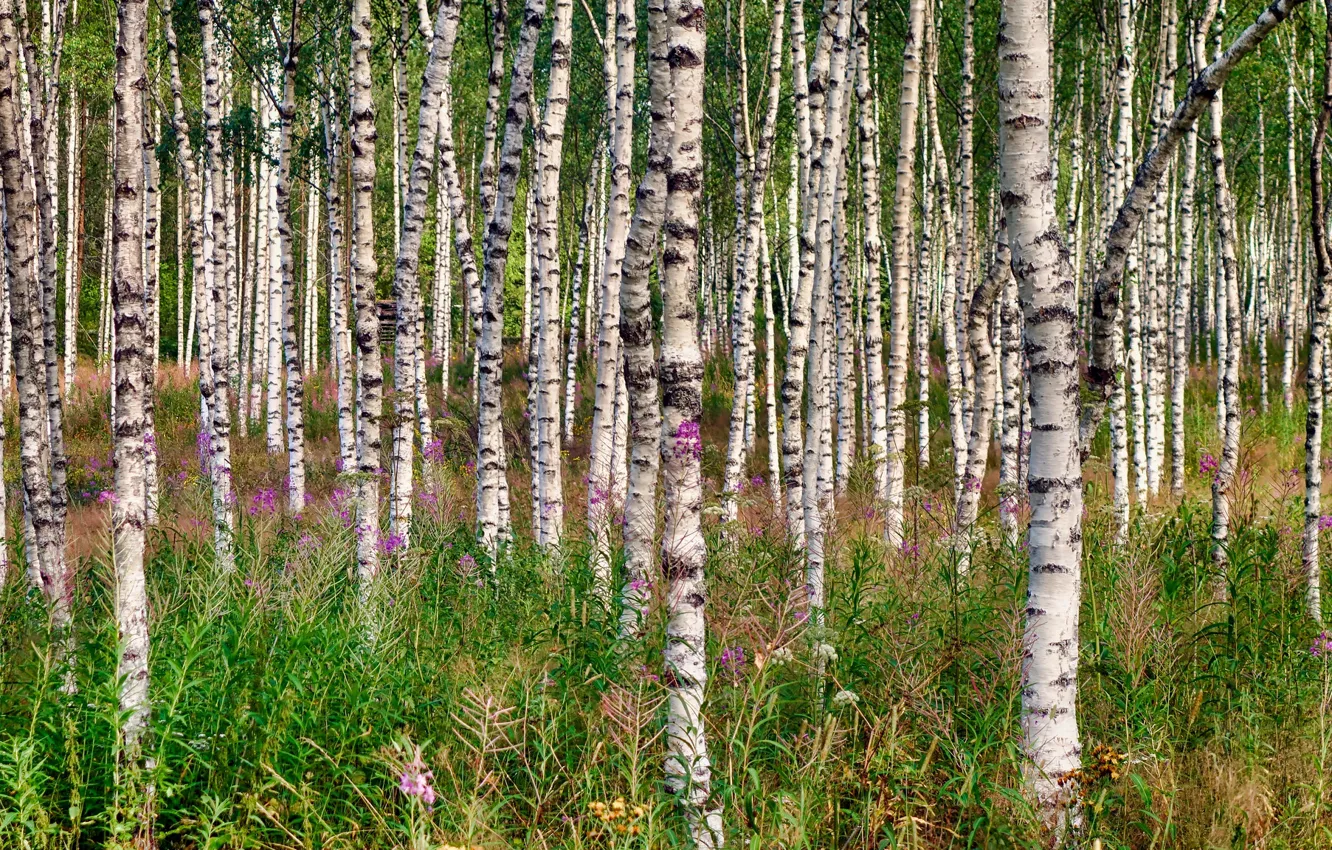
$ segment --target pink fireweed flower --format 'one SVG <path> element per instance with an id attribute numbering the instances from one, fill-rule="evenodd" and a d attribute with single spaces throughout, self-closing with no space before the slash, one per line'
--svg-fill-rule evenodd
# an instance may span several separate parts
<path id="1" fill-rule="evenodd" d="M 746 655 L 743 647 L 735 646 L 723 651 L 720 662 L 722 668 L 735 683 L 743 676 L 746 664 Z"/>
<path id="2" fill-rule="evenodd" d="M 1310 655 L 1315 658 L 1326 658 L 1332 655 L 1332 634 L 1325 630 L 1319 633 L 1314 640 L 1310 648 Z"/>
<path id="3" fill-rule="evenodd" d="M 1321 532 L 1332 528 L 1332 515 L 1321 515 L 1318 520 L 1318 528 Z"/>
<path id="4" fill-rule="evenodd" d="M 427 769 L 418 748 L 412 761 L 405 765 L 400 775 L 399 790 L 406 795 L 418 797 L 429 809 L 436 800 L 436 790 L 432 787 L 433 771 Z"/>
<path id="5" fill-rule="evenodd" d="M 702 457 L 703 449 L 701 441 L 700 424 L 696 421 L 683 421 L 678 425 L 675 435 L 675 441 L 674 453 L 677 458 L 683 458 L 692 457 L 698 459 Z"/>
<path id="6" fill-rule="evenodd" d="M 442 439 L 437 438 L 424 446 L 423 451 L 423 455 L 425 459 L 434 463 L 443 463 L 445 459 L 445 452 Z"/>
<path id="7" fill-rule="evenodd" d="M 1199 470 L 1200 474 L 1210 476 L 1215 475 L 1219 469 L 1219 462 L 1210 454 L 1205 454 L 1200 458 L 1199 465 Z"/>
<path id="8" fill-rule="evenodd" d="M 111 490 L 103 490 L 98 493 L 97 500 L 99 504 L 114 504 L 117 502 L 118 498 L 115 492 Z"/>
<path id="9" fill-rule="evenodd" d="M 250 516 L 267 515 L 277 511 L 277 491 L 272 488 L 260 488 L 252 498 L 248 511 Z"/>
<path id="10" fill-rule="evenodd" d="M 395 532 L 381 537 L 379 541 L 379 547 L 382 554 L 389 557 L 393 552 L 406 547 L 407 542 L 404 536 Z"/>

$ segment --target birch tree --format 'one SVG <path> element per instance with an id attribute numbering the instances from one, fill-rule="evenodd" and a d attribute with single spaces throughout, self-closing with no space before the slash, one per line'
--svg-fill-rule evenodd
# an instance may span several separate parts
<path id="1" fill-rule="evenodd" d="M 1062 781 L 1081 764 L 1077 717 L 1078 628 L 1083 495 L 1077 407 L 1079 380 L 1076 327 L 1077 308 L 1067 254 L 1057 237 L 1053 185 L 1048 179 L 1051 145 L 1050 25 L 1047 4 L 1038 0 L 1002 0 L 999 27 L 999 175 L 1003 207 L 1026 326 L 1026 354 L 1030 364 L 1032 433 L 1028 485 L 1030 493 L 1029 569 L 1022 672 L 1021 722 L 1027 781 L 1044 825 L 1058 833 L 1076 819 L 1072 786 Z"/>
<path id="2" fill-rule="evenodd" d="M 116 107 L 114 178 L 115 182 L 113 283 L 111 291 L 115 330 L 114 477 L 116 494 L 110 505 L 116 581 L 115 603 L 118 640 L 117 670 L 122 744 L 129 765 L 141 768 L 144 742 L 150 724 L 148 598 L 144 572 L 145 530 L 148 523 L 145 439 L 151 428 L 146 402 L 153 377 L 150 353 L 144 349 L 150 337 L 145 299 L 144 226 L 145 161 L 144 156 L 145 117 L 147 0 L 125 0 L 116 4 L 118 25 L 114 98 Z M 137 826 L 141 836 L 152 836 L 151 814 Z"/>
<path id="3" fill-rule="evenodd" d="M 701 431 L 703 365 L 698 343 L 697 312 L 698 214 L 703 178 L 702 152 L 705 13 L 702 0 L 670 0 L 667 7 L 674 127 L 668 161 L 664 218 L 663 340 L 660 369 L 663 398 L 665 526 L 662 542 L 662 570 L 668 584 L 665 664 L 668 689 L 666 735 L 666 789 L 681 802 L 694 843 L 702 849 L 722 846 L 722 812 L 714 794 L 702 707 L 707 681 L 705 608 L 707 595 L 704 571 L 708 551 L 701 525 Z"/>
<path id="4" fill-rule="evenodd" d="M 503 141 L 500 149 L 498 166 L 499 178 L 486 233 L 482 333 L 477 353 L 480 363 L 480 396 L 477 467 L 477 508 L 479 540 L 494 562 L 500 543 L 508 538 L 507 507 L 508 497 L 501 418 L 503 303 L 504 275 L 513 223 L 513 208 L 526 127 L 530 118 L 533 68 L 537 43 L 545 15 L 545 0 L 528 0 L 513 65 Z"/>
<path id="5" fill-rule="evenodd" d="M 8 270 L 11 340 L 19 406 L 19 461 L 26 505 L 25 521 L 31 523 L 30 549 L 42 591 L 48 604 L 57 646 L 72 647 L 73 585 L 63 547 L 63 528 L 57 527 L 52 495 L 51 456 L 47 433 L 44 363 L 42 359 L 42 316 L 38 263 L 37 206 L 29 170 L 31 159 L 23 155 L 19 109 L 15 94 L 19 90 L 13 2 L 0 0 L 0 178 L 3 182 L 5 227 L 4 231 Z"/>
<path id="6" fill-rule="evenodd" d="M 909 238 L 914 187 L 918 112 L 925 13 L 925 0 L 911 0 L 908 7 L 907 31 L 904 46 L 902 79 L 899 98 L 899 133 L 893 215 L 891 335 L 887 389 L 888 427 L 886 535 L 890 546 L 900 546 L 902 532 L 906 438 L 905 408 L 909 349 L 908 335 L 910 246 Z"/>
<path id="7" fill-rule="evenodd" d="M 376 174 L 376 133 L 370 57 L 372 42 L 372 24 L 369 0 L 353 0 L 351 22 L 351 245 L 351 274 L 356 316 L 355 331 L 358 380 L 358 417 L 356 498 L 357 574 L 363 603 L 379 571 L 380 501 L 379 477 L 381 448 L 380 425 L 383 382 L 379 343 L 379 322 L 374 286 L 378 266 L 374 251 L 373 193 Z"/>
<path id="8" fill-rule="evenodd" d="M 1332 17 L 1325 27 L 1325 61 L 1322 100 L 1316 121 L 1310 158 L 1311 225 L 1316 266 L 1309 326 L 1308 363 L 1306 381 L 1307 408 L 1306 417 L 1304 521 L 1302 556 L 1306 587 L 1306 607 L 1311 619 L 1321 624 L 1321 572 L 1319 538 L 1320 533 L 1322 473 L 1321 454 L 1324 404 L 1322 377 L 1326 368 L 1328 315 L 1332 308 L 1332 249 L 1329 245 L 1326 224 L 1327 213 L 1323 177 L 1323 165 L 1329 123 L 1332 119 Z"/>
<path id="9" fill-rule="evenodd" d="M 440 5 L 434 29 L 438 36 L 433 39 L 421 86 L 416 146 L 412 156 L 404 201 L 401 238 L 394 270 L 394 293 L 397 306 L 394 366 L 396 425 L 393 444 L 394 484 L 391 516 L 393 531 L 404 543 L 410 540 L 415 410 L 417 399 L 418 362 L 422 357 L 420 336 L 419 259 L 431 179 L 435 160 L 445 77 L 451 65 L 453 48 L 456 40 L 459 5 L 455 0 L 444 0 Z"/>
<path id="10" fill-rule="evenodd" d="M 560 308 L 560 260 L 558 251 L 559 187 L 569 101 L 573 0 L 556 0 L 551 46 L 550 75 L 544 116 L 538 132 L 538 153 L 536 169 L 536 209 L 535 214 L 538 291 L 537 319 L 538 329 L 536 422 L 538 431 L 538 542 L 548 547 L 558 546 L 563 535 L 564 517 L 560 399 L 562 314 Z"/>

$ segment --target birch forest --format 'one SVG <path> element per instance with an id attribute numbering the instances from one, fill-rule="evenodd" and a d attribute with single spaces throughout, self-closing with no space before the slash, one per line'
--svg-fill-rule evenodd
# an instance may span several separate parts
<path id="1" fill-rule="evenodd" d="M 1321 0 L 726 0 L 0 0 L 0 847 L 28 850 L 493 850 L 962 848 L 1332 848 L 1332 639 L 1321 608 L 1332 480 L 1332 238 L 1325 171 L 1332 117 L 1332 15 Z"/>

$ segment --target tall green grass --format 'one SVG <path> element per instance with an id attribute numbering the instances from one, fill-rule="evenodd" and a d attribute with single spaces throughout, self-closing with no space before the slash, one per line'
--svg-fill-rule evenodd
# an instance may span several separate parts
<path id="1" fill-rule="evenodd" d="M 337 484 L 326 470 L 317 503 L 300 520 L 247 511 L 254 483 L 242 479 L 239 569 L 233 577 L 213 573 L 206 535 L 188 521 L 206 505 L 205 483 L 192 475 L 167 487 L 166 521 L 154 532 L 151 564 L 153 738 L 145 777 L 130 776 L 118 756 L 112 571 L 105 554 L 79 561 L 77 693 L 69 694 L 50 652 L 44 603 L 18 575 L 0 592 L 0 846 L 22 848 L 116 847 L 144 804 L 132 788 L 150 787 L 162 846 L 185 848 L 675 847 L 687 844 L 682 821 L 662 787 L 661 605 L 639 645 L 617 646 L 614 614 L 596 603 L 575 516 L 564 553 L 549 558 L 518 539 L 491 576 L 472 541 L 468 473 L 460 456 L 441 471 L 416 509 L 413 548 L 393 555 L 369 609 L 359 606 L 351 578 L 352 538 L 326 494 Z M 1023 757 L 1018 723 L 1026 562 L 1023 550 L 983 541 L 969 582 L 957 582 L 947 528 L 946 440 L 936 441 L 935 466 L 911 475 L 909 545 L 887 552 L 865 515 L 864 475 L 854 479 L 831 538 L 828 623 L 815 629 L 800 620 L 798 564 L 761 486 L 747 491 L 733 549 L 711 524 L 708 733 L 716 788 L 731 847 L 1037 847 L 1041 842 L 1022 790 Z M 1284 478 L 1296 451 L 1280 441 L 1302 431 L 1299 413 L 1250 417 L 1224 601 L 1216 596 L 1198 452 L 1209 451 L 1215 426 L 1199 393 L 1190 397 L 1190 500 L 1136 513 L 1129 546 L 1115 550 L 1102 494 L 1093 491 L 1085 523 L 1079 715 L 1087 765 L 1079 781 L 1087 837 L 1113 848 L 1332 847 L 1332 661 L 1309 652 L 1317 630 L 1303 615 L 1299 564 L 1300 490 Z M 438 796 L 432 807 L 398 789 L 403 770 L 420 753 Z M 466 440 L 466 410 L 454 410 L 447 440 Z"/>

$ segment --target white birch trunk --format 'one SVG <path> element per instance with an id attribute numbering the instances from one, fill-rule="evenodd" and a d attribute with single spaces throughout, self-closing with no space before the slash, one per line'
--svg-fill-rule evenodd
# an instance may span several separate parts
<path id="1" fill-rule="evenodd" d="M 662 448 L 666 504 L 661 566 L 668 583 L 666 641 L 664 663 L 668 694 L 666 732 L 666 790 L 680 800 L 695 846 L 707 850 L 721 847 L 723 839 L 721 805 L 713 794 L 703 709 L 707 679 L 705 610 L 707 545 L 701 526 L 702 495 L 700 425 L 703 365 L 697 341 L 698 213 L 703 177 L 704 6 L 699 0 L 671 0 L 666 9 L 671 28 L 669 59 L 673 81 L 675 131 L 670 151 L 665 214 L 663 343 L 661 361 L 665 439 Z"/>
<path id="2" fill-rule="evenodd" d="M 376 140 L 371 68 L 372 26 L 370 0 L 353 0 L 351 22 L 351 167 L 352 199 L 350 236 L 351 242 L 351 277 L 355 307 L 356 366 L 358 374 L 357 516 L 357 571 L 362 603 L 366 602 L 379 571 L 381 419 L 383 378 L 379 338 L 379 320 L 374 288 L 378 267 L 374 250 L 374 221 L 372 204 L 376 171 L 375 154 Z"/>
<path id="3" fill-rule="evenodd" d="M 504 135 L 499 156 L 499 177 L 486 235 L 482 333 L 477 352 L 480 365 L 477 477 L 477 509 L 479 538 L 494 567 L 500 543 L 509 538 L 508 495 L 501 417 L 502 341 L 504 310 L 504 276 L 513 222 L 513 208 L 526 125 L 530 117 L 533 66 L 538 38 L 545 15 L 545 0 L 528 0 L 513 66 Z"/>
<path id="4" fill-rule="evenodd" d="M 540 542 L 549 547 L 559 547 L 563 533 L 564 517 L 560 400 L 562 312 L 560 308 L 559 223 L 559 186 L 563 156 L 564 130 L 569 101 L 573 0 L 556 0 L 551 43 L 550 75 L 544 116 L 538 134 L 539 154 L 535 171 L 537 200 L 535 216 L 538 293 L 537 317 L 538 327 L 536 424 L 538 431 L 539 477 L 538 488 Z"/>
<path id="5" fill-rule="evenodd" d="M 145 122 L 147 3 L 142 0 L 126 0 L 117 4 L 118 29 L 115 92 L 116 111 L 115 140 L 114 270 L 112 292 L 115 332 L 115 370 L 117 385 L 113 415 L 115 497 L 110 507 L 116 583 L 115 602 L 118 642 L 117 675 L 119 683 L 120 736 L 128 762 L 138 768 L 150 722 L 148 597 L 144 572 L 145 530 L 150 520 L 146 486 L 146 457 L 152 432 L 151 411 L 152 374 L 145 276 L 153 271 L 144 268 Z M 151 835 L 151 819 L 139 822 L 139 835 Z"/>
<path id="6" fill-rule="evenodd" d="M 1026 349 L 1030 364 L 1032 432 L 1028 481 L 1032 514 L 1028 542 L 1030 564 L 1024 638 L 1021 721 L 1028 784 L 1044 824 L 1058 835 L 1076 814 L 1072 786 L 1061 781 L 1080 766 L 1080 743 L 1076 714 L 1082 499 L 1082 480 L 1078 436 L 1078 365 L 1076 327 L 1077 309 L 1069 264 L 1056 235 L 1053 186 L 1047 178 L 1051 151 L 1050 34 L 1046 4 L 1037 0 L 1002 0 L 999 28 L 999 158 L 1001 194 L 1026 325 Z"/>
<path id="7" fill-rule="evenodd" d="M 891 335 L 887 395 L 888 417 L 888 499 L 885 531 L 890 548 L 899 546 L 902 538 L 906 439 L 905 410 L 909 346 L 908 331 L 910 268 L 909 235 L 914 191 L 917 126 L 925 11 L 925 0 L 911 0 L 908 11 L 907 32 L 904 47 L 902 80 L 899 98 L 899 141 L 894 201 L 893 224 Z"/>

